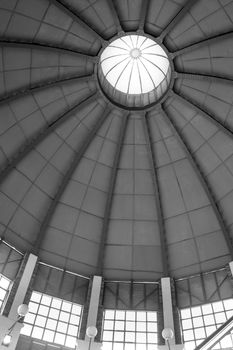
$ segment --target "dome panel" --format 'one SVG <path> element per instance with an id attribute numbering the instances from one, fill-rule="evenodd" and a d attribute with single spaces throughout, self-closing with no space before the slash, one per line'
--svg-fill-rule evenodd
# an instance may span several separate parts
<path id="1" fill-rule="evenodd" d="M 193 2 L 193 4 L 187 13 L 176 25 L 169 34 L 166 39 L 166 43 L 172 51 L 182 48 L 206 39 L 213 36 L 230 31 L 233 25 L 231 18 L 228 14 L 232 12 L 233 1 L 229 1 L 225 3 L 213 0 L 201 0 L 197 3 Z"/>
<path id="2" fill-rule="evenodd" d="M 223 268 L 233 257 L 233 149 L 232 128 L 233 124 L 232 105 L 232 39 L 233 1 L 202 0 L 195 2 L 191 0 L 112 1 L 102 0 L 91 1 L 77 0 L 14 0 L 0 2 L 0 31 L 2 39 L 0 47 L 0 236 L 21 251 L 38 253 L 40 261 L 86 276 L 102 274 L 105 279 L 155 281 L 164 276 L 179 278 Z M 163 67 L 159 70 L 152 64 L 148 69 L 141 63 L 147 82 L 141 82 L 138 70 L 125 67 L 126 73 L 134 78 L 127 86 L 127 92 L 154 90 L 159 75 L 164 78 L 159 89 L 160 97 L 154 105 L 150 94 L 142 111 L 138 111 L 139 99 L 130 100 L 130 105 L 113 104 L 99 87 L 97 68 L 101 55 L 105 66 L 107 57 L 103 51 L 115 38 L 122 41 L 122 51 L 128 50 L 129 45 L 139 44 L 148 63 L 155 54 L 171 66 L 168 77 Z M 116 88 L 124 86 L 126 80 L 116 77 Z M 140 53 L 134 46 L 130 53 L 135 61 Z M 154 45 L 150 47 L 144 37 L 154 40 Z M 112 55 L 116 55 L 116 48 L 112 48 Z M 198 281 L 193 288 L 201 288 Z M 111 75 L 111 67 L 106 67 Z"/>

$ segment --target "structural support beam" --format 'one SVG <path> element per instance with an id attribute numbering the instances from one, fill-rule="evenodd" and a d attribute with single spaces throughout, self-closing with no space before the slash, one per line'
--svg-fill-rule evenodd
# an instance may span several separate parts
<path id="1" fill-rule="evenodd" d="M 233 83 L 233 79 L 230 78 L 213 75 L 204 74 L 194 73 L 188 73 L 176 72 L 176 74 L 174 74 L 174 78 L 177 79 L 186 79 L 195 80 L 204 81 L 208 80 L 212 82 L 221 83 L 231 84 Z"/>
<path id="2" fill-rule="evenodd" d="M 51 122 L 34 135 L 31 139 L 31 141 L 25 143 L 18 152 L 16 152 L 14 156 L 10 159 L 8 161 L 2 169 L 0 173 L 0 185 L 6 177 L 19 162 L 34 148 L 41 142 L 53 131 L 59 126 L 68 120 L 68 118 L 72 117 L 76 110 L 84 108 L 96 99 L 99 93 L 95 93 L 93 94 L 77 104 L 72 108 L 67 111 L 58 117 L 54 118 Z"/>
<path id="3" fill-rule="evenodd" d="M 13 319 L 15 318 L 17 314 L 17 310 L 19 305 L 24 303 L 24 300 L 31 280 L 38 258 L 38 257 L 32 254 L 29 254 L 28 258 L 19 282 L 17 290 L 15 294 L 13 302 L 10 309 L 9 316 L 12 320 Z"/>
<path id="4" fill-rule="evenodd" d="M 165 29 L 163 30 L 158 39 L 162 42 L 164 39 L 172 30 L 186 14 L 191 7 L 192 6 L 199 0 L 187 0 L 184 6 L 176 15 L 169 23 Z"/>
<path id="5" fill-rule="evenodd" d="M 100 301 L 101 290 L 102 282 L 102 277 L 100 276 L 94 276 L 92 282 L 91 293 L 89 302 L 89 306 L 87 320 L 87 324 L 86 328 L 93 326 L 97 327 L 97 320 L 98 312 Z M 85 339 L 86 341 L 89 340 L 89 339 L 86 334 Z"/>
<path id="6" fill-rule="evenodd" d="M 48 51 L 49 50 L 53 52 L 74 54 L 79 57 L 86 59 L 88 59 L 95 62 L 95 57 L 86 53 L 84 53 L 78 50 L 74 49 L 65 48 L 64 46 L 57 45 L 53 45 L 36 42 L 32 42 L 23 40 L 21 41 L 12 40 L 6 39 L 8 40 L 1 39 L 0 42 L 0 46 L 3 47 L 13 47 L 24 48 L 40 50 L 44 50 Z"/>
<path id="7" fill-rule="evenodd" d="M 148 7 L 149 7 L 150 0 L 143 0 L 142 2 L 140 16 L 140 20 L 138 29 L 139 31 L 143 31 L 145 26 L 146 19 L 148 11 Z"/>
<path id="8" fill-rule="evenodd" d="M 107 198 L 105 206 L 103 224 L 100 243 L 99 248 L 98 259 L 97 270 L 97 274 L 102 275 L 103 273 L 105 253 L 105 247 L 107 236 L 109 223 L 109 219 L 112 205 L 113 194 L 115 186 L 117 174 L 117 171 L 119 164 L 121 153 L 123 143 L 129 115 L 128 111 L 124 116 L 122 122 L 117 145 L 116 153 L 114 157 L 113 167 L 112 168 Z"/>
<path id="9" fill-rule="evenodd" d="M 37 253 L 39 251 L 45 235 L 47 227 L 49 224 L 54 212 L 61 197 L 69 181 L 77 167 L 80 161 L 91 142 L 101 126 L 107 117 L 110 111 L 109 106 L 108 106 L 101 117 L 90 131 L 82 143 L 79 149 L 76 153 L 72 162 L 68 168 L 64 176 L 56 194 L 52 202 L 42 223 L 36 241 L 34 245 L 34 252 Z"/>
<path id="10" fill-rule="evenodd" d="M 123 32 L 123 31 L 120 21 L 116 5 L 114 0 L 109 0 L 108 3 L 108 5 L 111 9 L 112 14 L 114 21 L 115 24 L 117 28 L 118 34 L 122 32 Z"/>
<path id="11" fill-rule="evenodd" d="M 172 53 L 173 58 L 174 58 L 187 52 L 203 47 L 203 46 L 206 47 L 210 44 L 226 39 L 231 38 L 233 37 L 233 31 L 231 31 L 229 32 L 223 33 L 203 40 L 191 45 L 185 47 Z"/>
<path id="12" fill-rule="evenodd" d="M 151 128 L 149 124 L 148 118 L 148 114 L 146 112 L 143 116 L 143 120 L 145 133 L 146 141 L 147 148 L 150 161 L 152 178 L 153 182 L 155 197 L 157 211 L 160 236 L 161 248 L 162 252 L 163 274 L 164 276 L 168 276 L 169 272 L 168 251 L 166 237 L 166 232 L 165 228 L 163 210 L 159 182 L 157 171 L 157 167 L 155 155 L 153 149 L 153 142 L 151 132 Z"/>
<path id="13" fill-rule="evenodd" d="M 182 135 L 182 132 L 178 128 L 172 119 L 162 108 L 162 113 L 165 119 L 168 120 L 171 126 L 176 137 L 179 141 L 183 148 L 188 159 L 192 165 L 195 172 L 207 196 L 212 207 L 221 229 L 225 239 L 226 244 L 228 248 L 231 257 L 233 260 L 233 247 L 231 237 L 224 219 L 221 213 L 222 212 L 217 201 L 213 192 L 209 185 L 204 173 L 202 171 L 192 151 L 188 144 Z"/>
<path id="14" fill-rule="evenodd" d="M 82 18 L 80 16 L 75 9 L 74 9 L 69 5 L 62 0 L 49 0 L 53 5 L 59 8 L 64 12 L 76 22 L 89 32 L 91 32 L 95 38 L 96 37 L 102 44 L 105 41 L 101 35 L 97 32 L 89 22 L 88 23 Z"/>
<path id="15" fill-rule="evenodd" d="M 202 108 L 204 107 L 201 108 L 194 102 L 188 97 L 179 91 L 178 93 L 174 92 L 171 93 L 171 97 L 173 94 L 175 97 L 183 102 L 185 102 L 189 105 L 198 113 L 199 113 L 216 125 L 220 129 L 225 133 L 232 138 L 233 134 L 233 130 L 231 126 L 224 125 L 216 118 L 212 115 L 211 115 L 206 111 Z"/>
<path id="16" fill-rule="evenodd" d="M 94 75 L 88 75 L 84 74 L 86 75 L 74 76 L 70 76 L 63 79 L 59 79 L 47 81 L 38 84 L 32 85 L 29 87 L 21 89 L 19 89 L 7 95 L 0 99 L 0 105 L 11 101 L 16 98 L 24 96 L 28 94 L 29 94 L 40 91 L 46 88 L 56 87 L 68 82 L 75 82 L 79 83 L 84 82 L 88 82 L 92 80 L 94 81 Z"/>
<path id="17" fill-rule="evenodd" d="M 174 324 L 173 309 L 172 300 L 171 283 L 171 279 L 168 277 L 161 279 L 162 302 L 163 304 L 163 314 L 164 328 L 168 328 L 172 329 L 173 332 L 175 332 Z M 174 345 L 175 343 L 175 337 L 173 337 L 170 341 L 170 345 Z"/>

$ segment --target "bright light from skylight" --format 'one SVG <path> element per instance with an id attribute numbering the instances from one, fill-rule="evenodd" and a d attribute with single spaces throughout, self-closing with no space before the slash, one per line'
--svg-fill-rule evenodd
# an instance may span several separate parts
<path id="1" fill-rule="evenodd" d="M 114 89 L 129 95 L 136 95 L 148 93 L 152 91 L 156 91 L 157 99 L 167 90 L 170 80 L 170 64 L 167 56 L 163 48 L 150 38 L 139 35 L 126 35 L 128 36 L 123 36 L 110 43 L 110 45 L 105 48 L 100 57 L 100 63 L 103 75 Z"/>

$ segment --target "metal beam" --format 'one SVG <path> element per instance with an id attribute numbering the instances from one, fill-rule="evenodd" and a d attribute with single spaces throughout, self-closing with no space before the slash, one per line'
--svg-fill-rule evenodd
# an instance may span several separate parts
<path id="1" fill-rule="evenodd" d="M 167 112 L 165 112 L 164 108 L 165 107 L 161 106 L 161 110 L 164 117 L 170 124 L 176 137 L 179 141 L 183 148 L 186 155 L 188 159 L 192 165 L 195 172 L 208 198 L 214 212 L 219 223 L 221 229 L 224 236 L 225 240 L 227 246 L 232 259 L 233 259 L 233 246 L 229 231 L 228 230 L 227 225 L 221 213 L 222 211 L 216 199 L 214 194 L 211 189 L 208 182 L 195 157 L 192 151 L 179 129 L 174 122 Z"/>
<path id="2" fill-rule="evenodd" d="M 116 181 L 117 173 L 118 168 L 121 155 L 122 148 L 128 121 L 129 115 L 127 111 L 123 117 L 117 145 L 116 153 L 114 156 L 114 160 L 111 173 L 110 180 L 105 208 L 100 242 L 98 256 L 97 271 L 97 275 L 102 275 L 103 273 L 105 253 L 105 248 L 108 230 L 109 224 L 109 219 L 112 205 L 113 195 L 114 190 Z"/>
<path id="3" fill-rule="evenodd" d="M 169 264 L 168 257 L 169 257 L 166 237 L 166 233 L 163 210 L 161 194 L 158 175 L 156 170 L 157 166 L 156 160 L 152 145 L 153 143 L 152 137 L 151 130 L 148 119 L 148 115 L 146 112 L 143 116 L 143 121 L 145 133 L 146 141 L 147 148 L 150 162 L 152 178 L 155 196 L 158 218 L 158 222 L 160 237 L 162 256 L 163 271 L 164 277 L 169 277 Z"/>
<path id="4" fill-rule="evenodd" d="M 120 20 L 117 9 L 116 5 L 114 1 L 115 0 L 109 0 L 108 3 L 108 4 L 111 9 L 112 14 L 114 21 L 115 24 L 117 28 L 118 33 L 124 32 L 123 31 L 122 27 L 121 25 Z"/>
<path id="5" fill-rule="evenodd" d="M 63 79 L 59 79 L 47 81 L 37 84 L 35 84 L 25 88 L 19 89 L 7 95 L 3 96 L 0 100 L 0 105 L 6 103 L 7 103 L 19 97 L 25 96 L 25 95 L 40 91 L 46 88 L 56 87 L 68 82 L 78 82 L 76 83 L 84 82 L 88 82 L 92 80 L 94 81 L 94 75 L 90 74 L 91 75 L 71 76 L 67 77 Z"/>
<path id="6" fill-rule="evenodd" d="M 223 33 L 203 40 L 191 45 L 189 45 L 181 49 L 171 53 L 173 57 L 174 58 L 187 52 L 200 48 L 204 46 L 205 47 L 208 45 L 224 39 L 232 38 L 233 36 L 233 31 L 228 31 L 230 32 Z"/>
<path id="7" fill-rule="evenodd" d="M 197 103 L 193 102 L 190 98 L 186 96 L 182 93 L 179 91 L 177 94 L 176 91 L 172 91 L 170 95 L 171 96 L 173 95 L 178 99 L 183 102 L 187 102 L 185 103 L 189 105 L 198 113 L 199 113 L 209 120 L 213 123 L 220 129 L 225 133 L 232 138 L 233 134 L 233 130 L 231 126 L 227 126 L 222 124 L 219 120 L 212 115 L 210 115 L 207 111 L 202 108 L 199 107 Z"/>
<path id="8" fill-rule="evenodd" d="M 97 98 L 98 94 L 95 92 L 80 102 L 58 117 L 52 119 L 52 121 L 33 136 L 30 141 L 25 143 L 19 150 L 20 151 L 16 152 L 12 158 L 8 160 L 7 164 L 1 169 L 0 176 L 0 185 L 6 177 L 19 162 L 35 147 L 41 142 L 54 130 L 63 123 L 67 121 L 73 114 L 77 109 L 81 109 L 88 105 Z"/>
<path id="9" fill-rule="evenodd" d="M 141 7 L 140 16 L 139 29 L 138 27 L 139 31 L 141 30 L 144 30 L 146 18 L 147 17 L 148 9 L 150 1 L 151 0 L 143 0 L 142 3 Z"/>
<path id="10" fill-rule="evenodd" d="M 64 46 L 58 45 L 54 45 L 47 43 L 33 42 L 28 41 L 24 40 L 17 40 L 1 39 L 0 42 L 0 46 L 9 47 L 24 48 L 40 50 L 44 50 L 48 51 L 49 50 L 53 52 L 74 54 L 78 57 L 80 57 L 84 59 L 87 59 L 94 62 L 97 61 L 95 57 L 87 53 L 84 53 L 76 49 L 65 48 Z"/>
<path id="11" fill-rule="evenodd" d="M 109 105 L 105 110 L 102 116 L 98 120 L 94 126 L 90 131 L 82 143 L 79 149 L 76 153 L 71 163 L 68 167 L 55 196 L 40 227 L 40 230 L 37 237 L 36 241 L 35 241 L 33 250 L 34 254 L 38 255 L 40 248 L 45 236 L 47 228 L 51 220 L 58 203 L 69 181 L 77 167 L 84 154 L 97 132 L 104 122 L 108 115 L 110 111 Z"/>
<path id="12" fill-rule="evenodd" d="M 188 11 L 198 0 L 187 0 L 185 4 L 182 8 L 169 23 L 162 32 L 158 38 L 158 40 L 162 42 L 164 39 L 172 30 L 186 14 Z"/>
<path id="13" fill-rule="evenodd" d="M 66 3 L 65 2 L 64 0 L 49 0 L 51 4 L 52 4 L 57 7 L 62 11 L 68 15 L 70 17 L 77 23 L 79 24 L 85 29 L 89 32 L 91 32 L 95 38 L 97 38 L 102 43 L 106 41 L 103 38 L 93 27 L 91 23 L 89 23 L 82 18 L 81 17 L 77 12 L 76 10 Z"/>
<path id="14" fill-rule="evenodd" d="M 177 72 L 174 74 L 174 78 L 177 79 L 187 79 L 204 81 L 208 80 L 212 82 L 221 83 L 233 84 L 233 79 L 230 78 L 213 75 L 204 74 L 196 73 L 189 73 Z"/>

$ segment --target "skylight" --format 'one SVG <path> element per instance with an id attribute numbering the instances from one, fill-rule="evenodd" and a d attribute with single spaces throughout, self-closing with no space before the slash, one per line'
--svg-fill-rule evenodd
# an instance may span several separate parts
<path id="1" fill-rule="evenodd" d="M 102 86 L 107 94 L 110 90 L 105 86 L 109 84 L 113 93 L 109 95 L 115 100 L 115 92 L 121 92 L 130 96 L 135 96 L 136 98 L 140 95 L 150 94 L 154 95 L 154 101 L 148 100 L 149 103 L 154 102 L 160 98 L 164 94 L 168 87 L 170 82 L 170 64 L 167 54 L 161 46 L 153 40 L 147 37 L 140 35 L 125 35 L 111 42 L 103 51 L 100 57 L 99 70 L 99 75 Z"/>

